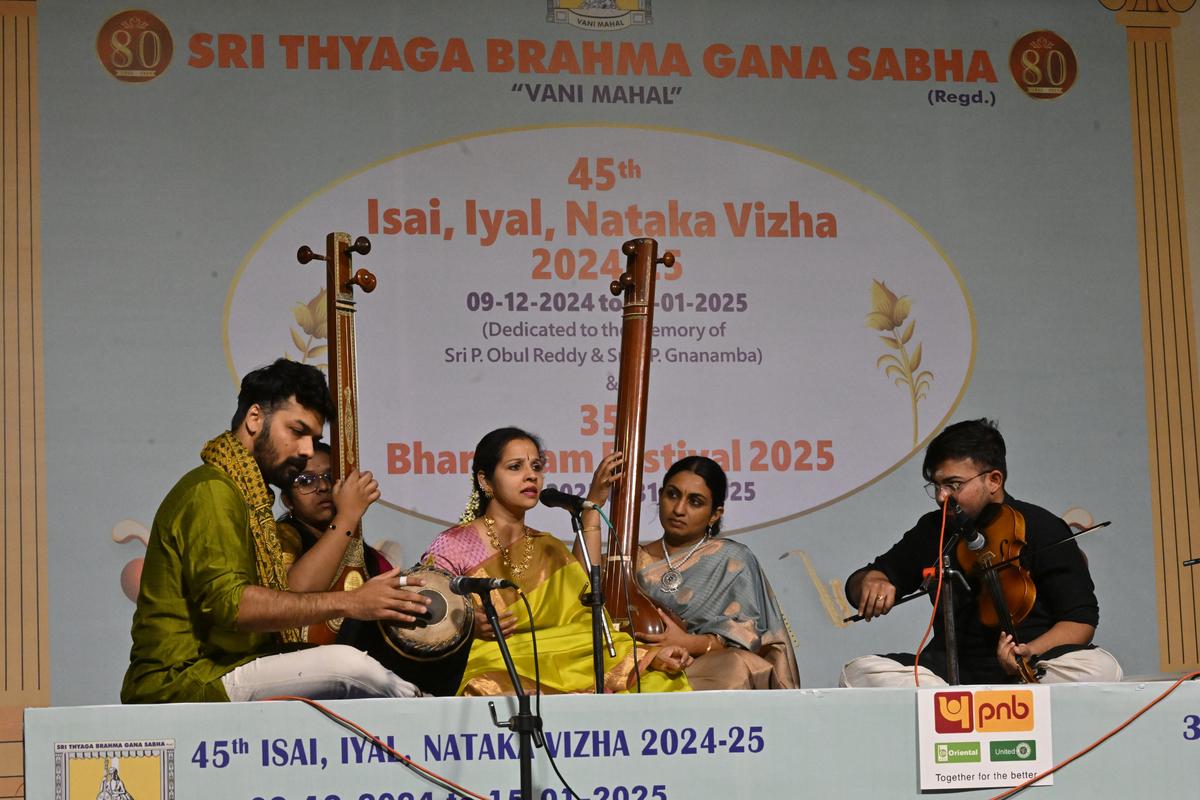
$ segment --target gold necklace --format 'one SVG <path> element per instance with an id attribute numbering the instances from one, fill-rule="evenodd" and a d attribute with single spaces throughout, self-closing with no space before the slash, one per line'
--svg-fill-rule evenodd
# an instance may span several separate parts
<path id="1" fill-rule="evenodd" d="M 533 553 L 533 543 L 530 530 L 526 525 L 523 529 L 522 537 L 525 541 L 524 549 L 520 564 L 514 564 L 510 558 L 510 547 L 506 548 L 501 545 L 496 534 L 495 527 L 496 523 L 494 519 L 488 516 L 484 516 L 485 531 L 492 545 L 499 553 L 502 561 L 512 577 L 519 578 L 524 574 L 531 561 Z"/>

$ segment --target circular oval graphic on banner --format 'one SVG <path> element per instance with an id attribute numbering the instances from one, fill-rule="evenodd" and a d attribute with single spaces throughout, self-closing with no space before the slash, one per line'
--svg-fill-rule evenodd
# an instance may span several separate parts
<path id="1" fill-rule="evenodd" d="M 695 132 L 605 125 L 507 130 L 429 145 L 371 165 L 314 194 L 270 229 L 248 254 L 230 290 L 226 312 L 227 355 L 234 378 L 281 355 L 325 366 L 324 264 L 297 264 L 300 244 L 321 252 L 328 231 L 369 236 L 373 250 L 354 260 L 378 276 L 378 289 L 355 295 L 362 466 L 376 473 L 386 504 L 431 520 L 456 520 L 468 495 L 471 452 L 484 432 L 513 424 L 541 434 L 547 450 L 547 484 L 582 495 L 601 456 L 612 447 L 622 303 L 608 288 L 625 267 L 622 242 L 647 235 L 675 254 L 675 265 L 659 267 L 655 287 L 644 476 L 644 502 L 655 503 L 664 471 L 683 454 L 709 454 L 729 472 L 726 528 L 738 530 L 770 524 L 833 503 L 893 470 L 938 430 L 963 394 L 972 370 L 975 320 L 962 281 L 936 244 L 904 213 L 860 185 L 786 153 Z M 530 518 L 533 525 L 562 528 L 561 512 L 538 508 Z"/>

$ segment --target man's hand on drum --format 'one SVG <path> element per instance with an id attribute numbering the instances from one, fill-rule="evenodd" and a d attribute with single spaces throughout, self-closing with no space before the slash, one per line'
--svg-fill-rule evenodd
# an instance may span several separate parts
<path id="1" fill-rule="evenodd" d="M 491 641 L 496 639 L 494 630 L 485 613 L 479 606 L 474 606 L 474 613 L 475 636 L 481 639 Z M 514 614 L 509 610 L 497 611 L 502 633 L 506 637 L 512 634 L 516 628 L 516 619 Z"/>
<path id="2" fill-rule="evenodd" d="M 406 578 L 398 567 L 370 579 L 359 588 L 347 594 L 353 606 L 347 616 L 361 620 L 392 620 L 402 622 L 415 621 L 417 615 L 426 614 L 429 601 L 413 589 L 423 585 L 421 578 Z"/>

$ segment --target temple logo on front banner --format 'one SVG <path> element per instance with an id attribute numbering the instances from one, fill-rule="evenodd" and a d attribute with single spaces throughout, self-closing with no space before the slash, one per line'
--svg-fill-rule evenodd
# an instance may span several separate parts
<path id="1" fill-rule="evenodd" d="M 651 0 L 547 0 L 547 21 L 553 23 L 563 23 L 590 30 L 619 30 L 632 26 L 652 23 Z"/>
<path id="2" fill-rule="evenodd" d="M 174 739 L 161 740 L 109 741 L 55 744 L 55 800 L 175 800 Z"/>

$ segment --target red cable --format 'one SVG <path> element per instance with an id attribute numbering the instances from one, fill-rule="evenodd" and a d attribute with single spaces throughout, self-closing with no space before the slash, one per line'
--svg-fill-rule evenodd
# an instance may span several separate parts
<path id="1" fill-rule="evenodd" d="M 308 698 L 297 696 L 275 696 L 266 698 L 263 701 L 298 701 L 306 704 L 328 717 L 333 719 L 357 732 L 395 758 L 421 773 L 452 788 L 461 795 L 479 800 L 491 800 L 491 798 L 477 794 L 438 774 L 398 752 L 374 735 L 358 724 L 338 714 L 322 704 Z"/>
<path id="2" fill-rule="evenodd" d="M 1136 712 L 1122 723 L 1099 739 L 1058 764 L 1026 781 L 988 800 L 1004 800 L 1027 788 L 1038 781 L 1052 774 L 1090 752 L 1126 728 L 1133 722 L 1176 690 L 1183 682 L 1200 676 L 1200 671 L 1194 671 L 1179 678 L 1173 685 L 1152 701 Z"/>

